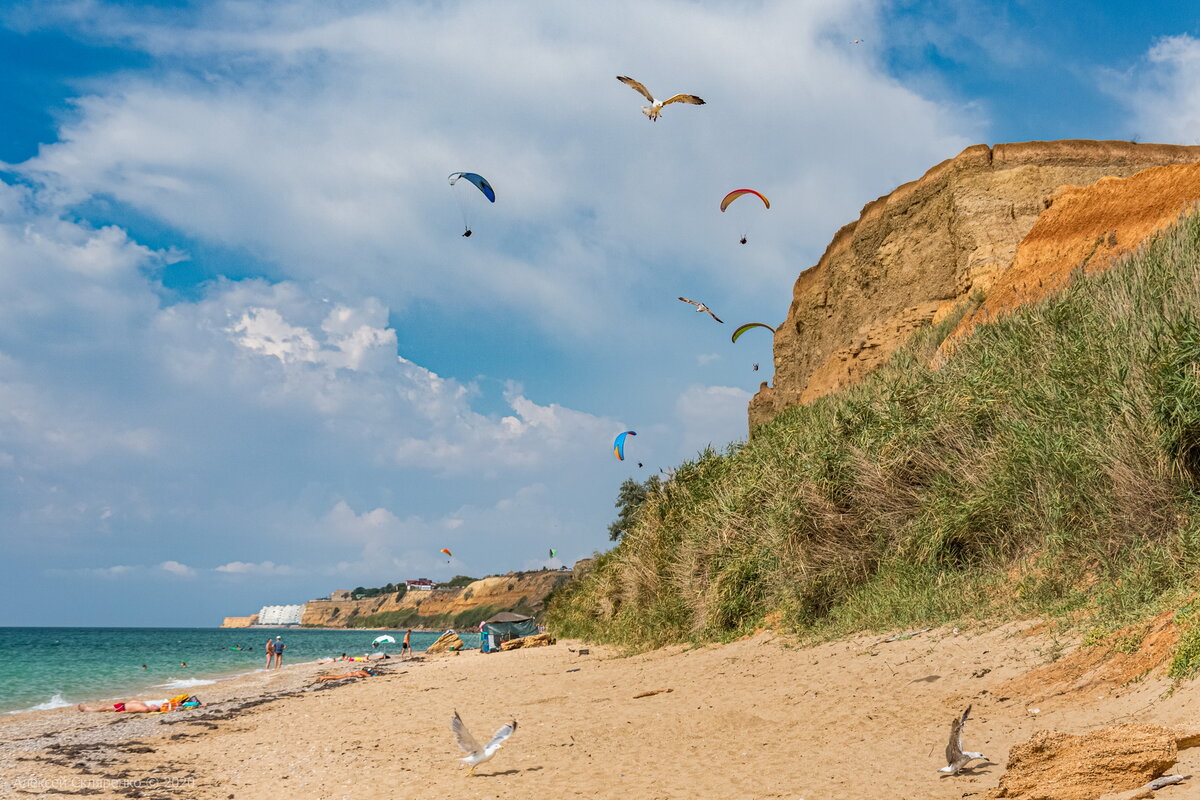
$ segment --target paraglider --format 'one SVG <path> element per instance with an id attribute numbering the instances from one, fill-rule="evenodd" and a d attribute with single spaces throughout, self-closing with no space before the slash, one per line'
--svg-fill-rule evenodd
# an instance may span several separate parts
<path id="1" fill-rule="evenodd" d="M 775 329 L 767 324 L 754 322 L 741 325 L 733 332 L 731 341 L 736 343 L 741 335 L 748 330 L 757 327 L 762 327 L 774 333 Z"/>
<path id="2" fill-rule="evenodd" d="M 447 563 L 451 563 L 449 559 L 453 557 L 452 551 L 446 548 L 442 548 L 439 552 L 446 555 L 448 559 Z"/>
<path id="3" fill-rule="evenodd" d="M 553 559 L 554 558 L 556 557 L 558 551 L 554 548 L 550 548 L 549 551 L 549 558 Z"/>
<path id="4" fill-rule="evenodd" d="M 737 199 L 746 195 L 753 195 L 759 198 L 762 202 L 766 209 L 770 208 L 769 200 L 763 195 L 755 190 L 742 188 L 729 192 L 722 200 L 720 206 L 721 213 L 724 213 L 731 204 Z M 746 244 L 748 240 L 745 231 L 739 240 L 740 244 Z"/>
<path id="5" fill-rule="evenodd" d="M 702 303 L 681 296 L 677 298 L 683 302 L 693 305 L 697 313 L 708 313 L 713 319 L 719 323 L 723 323 L 723 320 L 717 317 L 709 307 Z"/>
<path id="6" fill-rule="evenodd" d="M 627 436 L 635 436 L 637 435 L 635 431 L 630 430 L 621 433 L 614 439 L 614 454 L 619 460 L 624 461 L 624 447 Z"/>
<path id="7" fill-rule="evenodd" d="M 483 177 L 475 173 L 465 172 L 458 172 L 449 174 L 448 181 L 453 188 L 461 179 L 475 186 L 493 205 L 496 200 L 496 194 L 490 183 Z M 463 217 L 465 231 L 461 236 L 469 238 L 473 232 L 470 225 L 470 216 L 467 210 L 466 201 L 462 198 L 460 190 L 456 190 L 455 197 Z"/>
<path id="8" fill-rule="evenodd" d="M 617 80 L 632 88 L 650 101 L 651 105 L 642 108 L 642 113 L 647 116 L 650 121 L 656 121 L 665 105 L 679 102 L 697 105 L 705 104 L 704 100 L 694 95 L 682 94 L 677 94 L 663 101 L 655 99 L 643 84 L 631 78 L 623 76 L 617 76 Z"/>

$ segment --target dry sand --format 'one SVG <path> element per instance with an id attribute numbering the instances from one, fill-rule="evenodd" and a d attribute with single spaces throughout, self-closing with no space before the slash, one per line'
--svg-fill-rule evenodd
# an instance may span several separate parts
<path id="1" fill-rule="evenodd" d="M 870 635 L 802 649 L 770 631 L 733 644 L 695 649 L 671 648 L 628 658 L 592 645 L 588 656 L 570 652 L 578 643 L 489 655 L 472 652 L 389 665 L 390 674 L 318 691 L 306 689 L 314 674 L 338 671 L 338 665 L 305 665 L 208 687 L 209 708 L 148 718 L 60 710 L 17 715 L 0 721 L 0 796 L 194 798 L 200 800 L 280 796 L 302 800 L 376 798 L 758 798 L 957 798 L 982 795 L 997 784 L 1010 749 L 1041 728 L 1077 733 L 1122 721 L 1197 728 L 1200 688 L 1188 682 L 1177 688 L 1151 673 L 1120 686 L 1102 685 L 1063 693 L 1035 671 L 1071 648 L 1026 622 L 984 632 L 934 630 L 897 642 Z M 520 727 L 497 757 L 467 778 L 447 724 L 455 708 L 480 740 L 514 717 Z M 995 760 L 958 777 L 938 775 L 951 719 L 968 703 L 975 705 L 965 743 Z M 1181 751 L 1176 771 L 1200 774 L 1200 748 Z M 1184 784 L 1155 794 L 1165 800 L 1197 797 L 1200 787 Z"/>

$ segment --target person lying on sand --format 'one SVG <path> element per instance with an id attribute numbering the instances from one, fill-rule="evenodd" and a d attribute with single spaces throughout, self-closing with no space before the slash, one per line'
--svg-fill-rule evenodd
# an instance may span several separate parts
<path id="1" fill-rule="evenodd" d="M 109 703 L 79 703 L 76 710 L 90 712 L 108 712 L 147 713 L 170 710 L 171 704 L 176 703 L 176 707 L 182 709 L 198 708 L 204 705 L 198 698 L 191 696 L 181 701 L 178 697 L 171 700 L 153 700 L 149 701 L 133 700 L 120 700 Z"/>
<path id="2" fill-rule="evenodd" d="M 350 678 L 363 678 L 376 676 L 380 674 L 378 671 L 371 669 L 362 669 L 357 671 L 340 675 L 319 677 L 316 682 L 325 682 Z"/>

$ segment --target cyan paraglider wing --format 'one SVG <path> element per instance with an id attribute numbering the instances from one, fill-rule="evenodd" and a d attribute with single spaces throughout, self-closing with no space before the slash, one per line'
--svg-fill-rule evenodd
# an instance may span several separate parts
<path id="1" fill-rule="evenodd" d="M 623 432 L 616 437 L 614 441 L 614 455 L 620 460 L 624 461 L 624 446 L 626 439 L 626 437 L 631 435 L 635 436 L 637 435 L 635 431 L 630 430 Z"/>

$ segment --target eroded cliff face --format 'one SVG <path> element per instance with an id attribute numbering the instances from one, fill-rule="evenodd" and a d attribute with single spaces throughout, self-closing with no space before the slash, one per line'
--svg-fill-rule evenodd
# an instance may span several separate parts
<path id="1" fill-rule="evenodd" d="M 1200 160 L 1200 147 L 1077 140 L 974 146 L 932 168 L 924 176 L 865 206 L 859 219 L 839 230 L 818 263 L 798 276 L 786 320 L 776 330 L 774 345 L 774 387 L 764 383 L 749 405 L 751 430 L 790 406 L 805 403 L 852 384 L 888 359 L 917 328 L 942 318 L 976 292 L 990 293 L 1013 267 L 1017 248 L 1047 207 L 1070 201 L 1068 192 L 1052 198 L 1062 186 L 1087 187 L 1108 176 L 1127 177 L 1156 166 L 1192 164 Z"/>
<path id="2" fill-rule="evenodd" d="M 1030 302 L 1036 301 L 1065 287 L 1075 274 L 1092 274 L 1106 269 L 1123 256 L 1137 249 L 1152 236 L 1175 223 L 1181 214 L 1193 211 L 1200 198 L 1200 163 L 1149 168 L 1126 178 L 1105 177 L 1088 187 L 1063 186 L 1047 199 L 1048 206 L 1019 245 L 1010 268 L 997 277 L 984 302 L 965 315 L 940 349 L 947 356 L 958 338 L 969 333 L 974 326 Z"/>
<path id="3" fill-rule="evenodd" d="M 301 622 L 304 627 L 346 627 L 348 620 L 380 613 L 415 608 L 422 617 L 459 613 L 476 608 L 492 606 L 508 609 L 520 606 L 540 611 L 547 596 L 558 584 L 570 579 L 572 573 L 565 571 L 539 571 L 487 577 L 463 587 L 428 591 L 409 591 L 398 601 L 395 594 L 349 601 L 310 601 L 305 606 Z"/>

